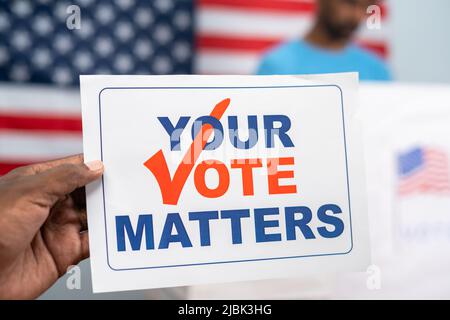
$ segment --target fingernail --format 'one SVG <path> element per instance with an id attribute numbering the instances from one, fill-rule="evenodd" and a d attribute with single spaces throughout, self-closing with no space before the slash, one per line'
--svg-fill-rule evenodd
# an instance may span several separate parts
<path id="1" fill-rule="evenodd" d="M 86 166 L 92 171 L 99 171 L 103 169 L 103 163 L 99 160 L 96 160 L 86 163 Z"/>

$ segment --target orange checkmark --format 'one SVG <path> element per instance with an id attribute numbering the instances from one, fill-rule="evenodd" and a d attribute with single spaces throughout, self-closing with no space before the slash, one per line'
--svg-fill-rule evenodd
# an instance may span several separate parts
<path id="1" fill-rule="evenodd" d="M 176 205 L 189 175 L 206 144 L 213 131 L 213 127 L 208 124 L 204 124 L 196 136 L 176 170 L 172 179 L 171 177 L 163 151 L 161 149 L 145 162 L 144 165 L 152 172 L 156 179 L 161 190 L 162 200 L 164 204 Z M 228 98 L 217 103 L 209 115 L 219 120 L 220 120 L 230 104 L 230 99 Z"/>

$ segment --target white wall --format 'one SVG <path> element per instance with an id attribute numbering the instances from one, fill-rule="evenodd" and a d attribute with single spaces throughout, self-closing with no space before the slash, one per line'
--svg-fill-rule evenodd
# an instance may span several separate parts
<path id="1" fill-rule="evenodd" d="M 389 0 L 390 14 L 391 52 L 392 56 L 391 63 L 392 68 L 395 78 L 400 81 L 439 82 L 443 82 L 450 83 L 450 0 L 431 0 L 427 1 L 419 0 Z"/>

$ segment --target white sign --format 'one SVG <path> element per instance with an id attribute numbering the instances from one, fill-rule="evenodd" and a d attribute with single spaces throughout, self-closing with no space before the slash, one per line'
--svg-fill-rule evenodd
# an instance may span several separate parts
<path id="1" fill-rule="evenodd" d="M 304 276 L 308 274 L 366 269 L 369 264 L 369 252 L 365 185 L 360 132 L 353 115 L 357 100 L 357 73 L 312 76 L 81 76 L 81 89 L 85 162 L 100 158 L 106 167 L 103 178 L 87 187 L 87 202 L 93 287 L 95 292 L 138 289 L 271 278 Z"/>

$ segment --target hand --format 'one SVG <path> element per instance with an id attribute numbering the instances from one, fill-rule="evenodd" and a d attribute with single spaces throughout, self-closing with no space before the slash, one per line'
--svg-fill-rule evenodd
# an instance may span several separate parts
<path id="1" fill-rule="evenodd" d="M 85 165 L 82 154 L 54 161 L 28 166 L 16 169 L 0 178 L 0 299 L 13 299 L 36 298 L 46 290 L 62 276 L 70 265 L 75 265 L 89 256 L 89 250 L 86 215 L 84 186 L 100 177 L 103 172 L 103 164 L 98 160 Z"/>

